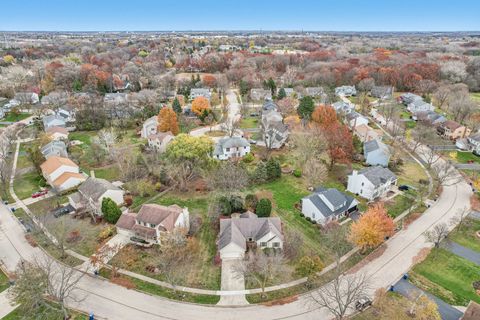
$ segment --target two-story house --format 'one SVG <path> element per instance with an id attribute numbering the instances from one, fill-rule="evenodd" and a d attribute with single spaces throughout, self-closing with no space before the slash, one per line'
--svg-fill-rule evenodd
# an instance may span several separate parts
<path id="1" fill-rule="evenodd" d="M 157 152 L 161 153 L 165 152 L 168 145 L 175 137 L 170 131 L 168 132 L 159 132 L 155 134 L 152 134 L 148 136 L 148 146 L 153 150 Z"/>
<path id="2" fill-rule="evenodd" d="M 373 166 L 380 165 L 384 167 L 387 167 L 391 156 L 391 152 L 387 145 L 386 145 L 379 140 L 375 139 L 374 140 L 366 141 L 363 146 L 365 162 L 369 165 Z"/>
<path id="3" fill-rule="evenodd" d="M 451 140 L 455 140 L 460 138 L 464 138 L 469 136 L 471 132 L 472 131 L 468 128 L 455 121 L 451 120 L 448 120 L 444 122 L 437 126 L 437 133 L 443 137 L 447 138 Z"/>
<path id="4" fill-rule="evenodd" d="M 220 160 L 226 160 L 232 158 L 240 158 L 244 156 L 250 152 L 250 144 L 245 138 L 239 137 L 233 136 L 235 137 L 225 137 L 220 139 L 215 146 L 213 153 L 213 157 Z"/>
<path id="5" fill-rule="evenodd" d="M 156 134 L 158 130 L 158 124 L 159 126 L 158 120 L 158 116 L 154 116 L 149 118 L 143 123 L 141 131 L 141 137 L 146 139 L 151 135 Z"/>
<path id="6" fill-rule="evenodd" d="M 80 171 L 78 165 L 68 158 L 55 156 L 51 156 L 43 163 L 40 166 L 43 176 L 47 182 L 51 186 L 58 191 L 62 191 L 67 190 L 73 188 L 77 186 L 81 183 L 86 180 L 85 176 L 78 171 Z"/>
<path id="7" fill-rule="evenodd" d="M 210 89 L 206 88 L 192 88 L 190 92 L 190 100 L 192 100 L 196 98 L 197 97 L 203 97 L 209 100 L 210 100 L 211 96 L 211 92 Z"/>
<path id="8" fill-rule="evenodd" d="M 341 86 L 335 88 L 335 94 L 339 96 L 344 96 L 346 97 L 351 96 L 355 96 L 357 92 L 355 86 Z"/>
<path id="9" fill-rule="evenodd" d="M 283 116 L 278 112 L 274 110 L 270 110 L 262 112 L 261 125 L 261 131 L 262 137 L 266 147 L 270 149 L 278 149 L 282 147 L 285 143 L 288 137 L 289 133 L 288 127 L 283 121 Z"/>
<path id="10" fill-rule="evenodd" d="M 59 157 L 68 158 L 68 154 L 66 145 L 63 141 L 57 140 L 53 140 L 48 143 L 42 147 L 41 148 L 40 150 L 45 159 L 47 159 L 50 157 L 55 156 Z"/>
<path id="11" fill-rule="evenodd" d="M 348 183 L 347 190 L 364 198 L 370 200 L 385 196 L 397 182 L 397 178 L 395 174 L 388 169 L 380 166 L 374 166 L 363 169 L 359 171 L 355 170 L 348 176 Z"/>

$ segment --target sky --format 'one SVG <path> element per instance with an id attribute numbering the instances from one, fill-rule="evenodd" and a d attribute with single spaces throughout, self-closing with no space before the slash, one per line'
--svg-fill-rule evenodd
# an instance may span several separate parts
<path id="1" fill-rule="evenodd" d="M 1 4 L 0 31 L 154 31 L 225 30 L 294 30 L 317 31 L 480 31 L 480 0 L 285 0 L 114 0 L 12 0 Z"/>

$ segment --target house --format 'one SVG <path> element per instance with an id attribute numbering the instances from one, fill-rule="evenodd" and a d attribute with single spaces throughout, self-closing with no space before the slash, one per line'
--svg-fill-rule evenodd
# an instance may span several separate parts
<path id="1" fill-rule="evenodd" d="M 66 123 L 63 117 L 55 114 L 54 115 L 50 115 L 44 116 L 42 120 L 44 127 L 45 131 L 46 130 L 51 127 L 61 127 L 65 128 L 66 127 Z"/>
<path id="2" fill-rule="evenodd" d="M 446 121 L 447 120 L 444 116 L 439 114 L 434 111 L 421 111 L 414 113 L 414 114 L 412 118 L 414 120 L 425 122 L 435 126 Z"/>
<path id="3" fill-rule="evenodd" d="M 354 105 L 350 103 L 343 101 L 340 101 L 333 103 L 332 106 L 335 110 L 337 114 L 341 115 L 345 115 L 350 113 L 354 111 Z"/>
<path id="4" fill-rule="evenodd" d="M 373 140 L 380 140 L 383 138 L 382 137 L 378 132 L 374 130 L 370 127 L 368 125 L 362 124 L 363 125 L 358 125 L 353 129 L 353 133 L 360 139 L 360 141 L 364 143 Z"/>
<path id="5" fill-rule="evenodd" d="M 464 313 L 460 319 L 461 320 L 476 320 L 480 319 L 480 304 L 479 304 L 476 302 L 471 300 L 467 306 L 466 311 L 465 309 Z"/>
<path id="6" fill-rule="evenodd" d="M 407 109 L 407 110 L 413 114 L 423 111 L 434 111 L 435 107 L 433 105 L 422 100 L 414 100 L 412 103 L 408 104 Z"/>
<path id="7" fill-rule="evenodd" d="M 455 140 L 459 138 L 464 138 L 470 135 L 471 130 L 455 121 L 451 120 L 447 120 L 439 125 L 438 127 L 437 125 L 437 133 L 443 137 L 447 138 L 451 140 Z"/>
<path id="8" fill-rule="evenodd" d="M 59 108 L 56 112 L 56 114 L 63 118 L 67 123 L 70 122 L 74 122 L 75 120 L 75 114 L 74 110 L 68 110 L 64 108 Z"/>
<path id="9" fill-rule="evenodd" d="M 16 93 L 13 99 L 9 102 L 13 105 L 14 105 L 35 104 L 39 102 L 39 97 L 37 93 L 33 92 L 20 92 Z"/>
<path id="10" fill-rule="evenodd" d="M 79 167 L 71 160 L 67 158 L 63 157 L 55 156 L 51 156 L 43 163 L 40 166 L 43 176 L 47 182 L 51 186 L 58 191 L 64 191 L 73 188 L 77 186 L 84 181 L 85 181 L 86 177 L 79 173 Z"/>
<path id="11" fill-rule="evenodd" d="M 374 86 L 371 90 L 370 94 L 372 95 L 370 96 L 377 98 L 381 100 L 384 100 L 393 98 L 394 88 L 393 86 Z"/>
<path id="12" fill-rule="evenodd" d="M 50 157 L 55 156 L 59 157 L 68 158 L 68 154 L 66 144 L 62 141 L 57 140 L 53 140 L 42 147 L 40 150 L 43 156 L 47 159 Z"/>
<path id="13" fill-rule="evenodd" d="M 45 131 L 48 136 L 53 140 L 67 140 L 69 135 L 69 133 L 67 129 L 63 127 L 55 126 L 50 126 L 52 127 L 48 127 Z"/>
<path id="14" fill-rule="evenodd" d="M 78 212 L 83 210 L 92 212 L 99 216 L 102 216 L 101 208 L 102 202 L 104 198 L 109 198 L 115 202 L 119 206 L 124 203 L 124 191 L 110 182 L 104 179 L 89 177 L 79 186 L 78 191 L 68 196 L 69 204 Z"/>
<path id="15" fill-rule="evenodd" d="M 396 175 L 387 168 L 380 166 L 374 166 L 363 169 L 359 171 L 355 170 L 348 176 L 348 181 L 347 190 L 364 198 L 370 200 L 385 196 L 392 186 L 396 185 L 397 179 Z"/>
<path id="16" fill-rule="evenodd" d="M 151 135 L 153 135 L 157 133 L 158 123 L 158 116 L 151 116 L 153 117 L 149 118 L 143 123 L 141 133 L 141 137 L 143 138 L 147 138 Z"/>
<path id="17" fill-rule="evenodd" d="M 422 97 L 412 93 L 404 93 L 406 94 L 402 94 L 399 98 L 400 102 L 406 106 L 415 101 L 422 101 L 423 99 Z"/>
<path id="18" fill-rule="evenodd" d="M 226 160 L 232 158 L 239 158 L 244 156 L 250 152 L 250 144 L 245 138 L 239 137 L 233 136 L 235 137 L 224 137 L 218 141 L 213 152 L 213 157 L 222 160 Z"/>
<path id="19" fill-rule="evenodd" d="M 288 88 L 283 88 L 286 94 L 286 97 L 293 97 L 296 93 L 294 89 L 292 88 L 290 88 L 286 87 Z M 279 93 L 279 92 L 281 89 L 282 88 L 278 88 L 277 91 L 277 97 Z"/>
<path id="20" fill-rule="evenodd" d="M 65 105 L 68 101 L 68 93 L 63 91 L 54 91 L 42 97 L 41 102 L 42 106 L 43 105 L 49 106 L 50 105 L 58 107 L 58 106 Z"/>
<path id="21" fill-rule="evenodd" d="M 138 213 L 128 212 L 122 214 L 116 224 L 117 232 L 131 237 L 131 240 L 140 244 L 137 239 L 141 239 L 149 244 L 161 244 L 163 239 L 173 232 L 180 232 L 184 234 L 188 233 L 189 229 L 189 213 L 188 208 L 182 208 L 177 205 L 166 206 L 155 204 L 143 204 Z"/>
<path id="22" fill-rule="evenodd" d="M 268 100 L 266 99 L 271 100 L 272 98 L 271 90 L 267 89 L 256 88 L 252 88 L 250 91 L 250 96 L 251 100 L 255 101 Z"/>
<path id="23" fill-rule="evenodd" d="M 262 138 L 268 148 L 273 149 L 278 149 L 282 147 L 285 143 L 288 137 L 289 133 L 288 126 L 283 123 L 283 116 L 278 112 L 274 110 L 271 110 L 262 112 L 261 124 L 261 128 Z"/>
<path id="24" fill-rule="evenodd" d="M 353 111 L 348 113 L 347 112 L 345 119 L 349 127 L 352 129 L 358 126 L 363 125 L 368 125 L 369 121 L 366 117 L 355 111 Z"/>
<path id="25" fill-rule="evenodd" d="M 161 153 L 165 152 L 168 145 L 174 138 L 174 136 L 170 131 L 168 132 L 159 132 L 155 134 L 150 135 L 148 138 L 148 144 L 150 148 L 160 153 Z"/>
<path id="26" fill-rule="evenodd" d="M 276 217 L 259 217 L 255 214 L 251 212 L 246 212 L 238 216 L 234 216 L 228 219 L 220 219 L 220 231 L 217 244 L 221 259 L 234 259 L 243 258 L 246 251 L 250 248 L 267 248 L 282 249 L 284 240 L 282 229 L 282 224 L 280 218 Z"/>
<path id="27" fill-rule="evenodd" d="M 346 97 L 351 96 L 355 96 L 356 94 L 356 90 L 355 86 L 343 86 L 339 87 L 336 87 L 335 90 L 335 94 L 339 96 L 344 96 Z"/>
<path id="28" fill-rule="evenodd" d="M 468 144 L 469 142 L 470 148 L 471 150 L 478 154 L 480 154 L 480 133 L 474 133 L 476 134 L 469 135 L 467 138 Z"/>
<path id="29" fill-rule="evenodd" d="M 209 101 L 211 97 L 211 93 L 210 89 L 206 88 L 192 88 L 190 92 L 190 99 L 192 100 L 200 96 L 207 98 Z"/>
<path id="30" fill-rule="evenodd" d="M 278 109 L 278 107 L 272 100 L 268 99 L 266 100 L 265 100 L 262 106 L 262 111 L 271 111 L 269 110 L 277 111 Z"/>
<path id="31" fill-rule="evenodd" d="M 391 152 L 387 145 L 386 145 L 380 141 L 375 139 L 376 140 L 371 140 L 364 143 L 363 147 L 365 162 L 369 165 L 375 166 L 378 165 L 385 167 L 387 167 L 391 156 Z"/>
<path id="32" fill-rule="evenodd" d="M 357 211 L 358 200 L 333 188 L 326 189 L 326 188 L 319 187 L 314 192 L 314 193 L 306 197 L 301 200 L 302 210 L 302 214 L 316 222 L 323 225 L 331 221 L 337 220 L 343 217 L 348 216 L 352 213 Z"/>
<path id="33" fill-rule="evenodd" d="M 325 93 L 323 88 L 321 87 L 306 87 L 305 89 L 305 93 L 306 95 L 314 98 L 318 98 L 323 97 Z"/>

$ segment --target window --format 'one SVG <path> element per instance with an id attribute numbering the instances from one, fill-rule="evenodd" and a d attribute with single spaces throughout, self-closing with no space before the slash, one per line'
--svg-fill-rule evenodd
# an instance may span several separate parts
<path id="1" fill-rule="evenodd" d="M 266 248 L 267 244 L 266 242 L 261 242 L 260 245 L 260 247 L 264 248 L 265 246 Z"/>
<path id="2" fill-rule="evenodd" d="M 360 191 L 360 194 L 364 193 L 363 192 L 362 188 Z"/>
<path id="3" fill-rule="evenodd" d="M 313 211 L 312 216 L 312 218 L 315 219 L 315 213 Z"/>
<path id="4" fill-rule="evenodd" d="M 248 238 L 248 241 L 251 242 L 253 241 L 253 238 L 249 237 L 251 238 Z"/>
<path id="5" fill-rule="evenodd" d="M 226 152 L 230 152 L 230 148 L 226 148 Z"/>
<path id="6" fill-rule="evenodd" d="M 151 229 L 152 228 L 155 228 L 157 226 L 154 224 L 150 224 Z"/>
<path id="7" fill-rule="evenodd" d="M 278 242 L 273 242 L 273 247 L 276 248 L 280 247 L 280 243 Z"/>
<path id="8" fill-rule="evenodd" d="M 364 186 L 364 182 L 362 182 L 361 186 L 363 187 Z"/>

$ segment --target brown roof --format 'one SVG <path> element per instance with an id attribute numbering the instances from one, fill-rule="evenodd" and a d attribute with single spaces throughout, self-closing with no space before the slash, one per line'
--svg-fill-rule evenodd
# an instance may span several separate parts
<path id="1" fill-rule="evenodd" d="M 177 205 L 165 206 L 154 204 L 144 204 L 141 208 L 137 215 L 137 220 L 139 221 L 157 225 L 161 224 L 164 227 L 166 231 L 170 231 L 174 229 L 175 223 L 178 217 L 181 213 L 183 209 Z"/>
<path id="2" fill-rule="evenodd" d="M 61 166 L 64 165 L 68 166 L 77 167 L 78 169 L 78 165 L 76 164 L 71 160 L 70 159 L 56 156 L 50 156 L 45 162 L 40 165 L 40 167 L 43 173 L 50 174 L 52 173 Z"/>
<path id="3" fill-rule="evenodd" d="M 53 180 L 53 185 L 54 187 L 58 187 L 60 186 L 69 179 L 71 178 L 75 178 L 79 179 L 83 181 L 86 179 L 85 176 L 79 173 L 66 172 L 62 174 L 54 181 Z"/>
<path id="4" fill-rule="evenodd" d="M 122 214 L 116 224 L 116 227 L 129 230 L 132 230 L 135 224 L 136 213 L 128 212 L 123 214 Z"/>
<path id="5" fill-rule="evenodd" d="M 150 140 L 159 140 L 161 143 L 166 137 L 170 136 L 174 136 L 173 135 L 170 131 L 166 132 L 157 132 L 159 133 L 149 135 L 148 138 Z"/>
<path id="6" fill-rule="evenodd" d="M 156 236 L 156 232 L 154 228 L 147 227 L 136 224 L 135 224 L 132 229 L 136 234 L 141 235 L 139 236 L 154 238 L 152 237 Z"/>
<path id="7" fill-rule="evenodd" d="M 464 320 L 476 320 L 480 319 L 480 304 L 477 303 L 471 300 L 467 307 L 463 316 L 461 319 Z"/>
<path id="8" fill-rule="evenodd" d="M 46 129 L 47 134 L 48 133 L 61 133 L 67 135 L 68 135 L 68 130 L 66 128 L 55 126 L 53 126 Z"/>
<path id="9" fill-rule="evenodd" d="M 462 125 L 457 122 L 452 120 L 448 120 L 443 123 L 443 126 L 453 131 L 460 127 Z"/>

